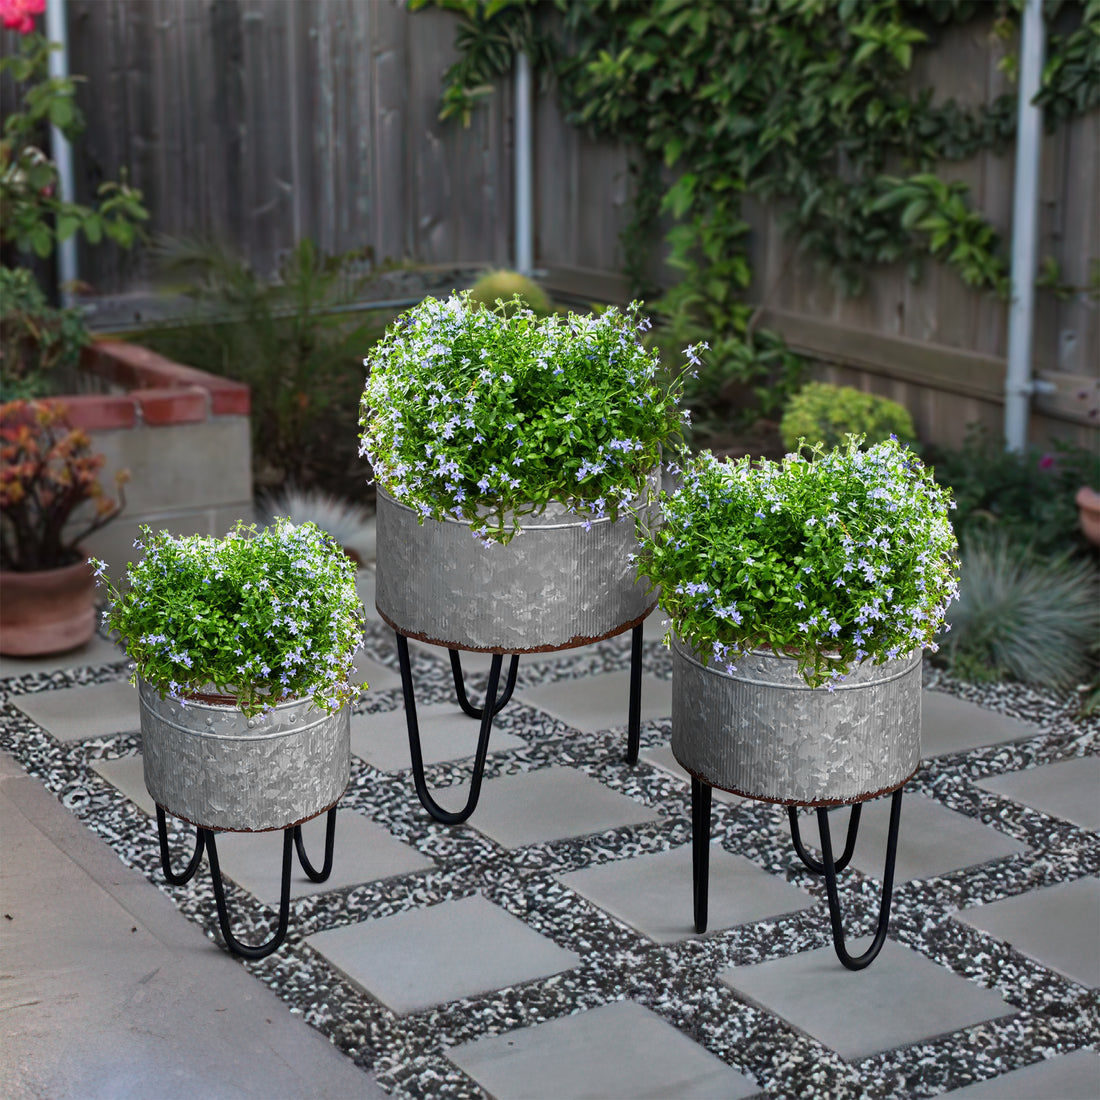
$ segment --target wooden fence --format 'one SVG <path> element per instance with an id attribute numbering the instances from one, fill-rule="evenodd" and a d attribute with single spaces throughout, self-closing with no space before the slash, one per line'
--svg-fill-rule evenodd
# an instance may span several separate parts
<path id="1" fill-rule="evenodd" d="M 435 9 L 412 14 L 393 0 L 69 0 L 71 68 L 89 78 L 81 97 L 90 126 L 78 149 L 77 175 L 85 192 L 123 166 L 145 193 L 156 233 L 215 235 L 238 247 L 259 271 L 273 271 L 284 251 L 306 236 L 330 253 L 360 250 L 375 259 L 506 265 L 513 255 L 512 90 L 506 81 L 466 128 L 437 120 L 442 73 L 453 59 L 454 18 Z M 954 272 L 931 262 L 915 285 L 900 270 L 876 272 L 864 297 L 845 300 L 778 229 L 779 212 L 747 205 L 760 322 L 781 330 L 793 346 L 814 359 L 817 373 L 895 396 L 908 404 L 926 438 L 956 443 L 972 419 L 1000 428 L 1008 314 L 1004 303 L 966 288 Z M 535 109 L 536 262 L 553 288 L 609 301 L 624 295 L 618 235 L 629 214 L 628 151 L 598 145 L 563 124 L 549 95 L 542 94 Z M 1100 404 L 1100 304 L 1081 293 L 1065 301 L 1039 292 L 1034 366 L 1055 391 L 1035 398 L 1034 437 L 1056 434 L 1095 444 Z M 1039 252 L 1059 260 L 1065 281 L 1083 287 L 1100 253 L 1100 114 L 1097 110 L 1045 136 Z M 912 81 L 968 106 L 1012 89 L 996 67 L 1004 48 L 991 35 L 991 18 L 950 32 L 940 48 L 919 57 Z M 1008 239 L 1011 219 L 1013 162 L 1011 150 L 945 168 L 944 175 L 969 183 L 973 201 Z M 102 249 L 82 257 L 82 273 L 99 291 L 119 293 L 143 288 L 151 271 L 142 257 L 111 256 Z"/>

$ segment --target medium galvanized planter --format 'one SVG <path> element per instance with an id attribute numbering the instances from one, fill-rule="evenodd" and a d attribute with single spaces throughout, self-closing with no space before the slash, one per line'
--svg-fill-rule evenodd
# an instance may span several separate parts
<path id="1" fill-rule="evenodd" d="M 319 712 L 308 699 L 290 700 L 275 707 L 267 716 L 248 719 L 228 700 L 222 702 L 194 699 L 185 704 L 160 696 L 153 687 L 141 680 L 139 694 L 145 783 L 155 802 L 176 817 L 208 830 L 258 831 L 284 829 L 310 819 L 335 805 L 350 779 L 350 707 L 328 716 Z"/>
<path id="2" fill-rule="evenodd" d="M 384 619 L 403 635 L 455 649 L 491 651 L 516 654 L 572 648 L 617 634 L 641 622 L 655 605 L 655 597 L 638 577 L 631 556 L 638 547 L 632 518 L 585 520 L 552 501 L 542 514 L 522 518 L 522 532 L 506 545 L 486 545 L 472 535 L 468 521 L 458 518 L 418 522 L 416 513 L 379 488 L 377 495 L 377 559 L 376 608 Z"/>
<path id="3" fill-rule="evenodd" d="M 736 659 L 736 673 L 725 672 L 725 662 L 702 662 L 679 638 L 673 638 L 672 745 L 674 755 L 687 771 L 712 786 L 749 797 L 791 805 L 818 806 L 862 801 L 900 787 L 919 765 L 921 717 L 921 652 L 880 665 L 862 664 L 831 692 L 824 688 L 810 689 L 800 676 L 796 660 L 758 651 Z"/>
<path id="4" fill-rule="evenodd" d="M 824 875 L 835 951 L 844 967 L 856 971 L 870 965 L 881 949 L 887 933 L 900 821 L 902 787 L 919 765 L 921 716 L 921 651 L 880 665 L 862 663 L 832 690 L 809 687 L 798 673 L 797 660 L 757 651 L 737 658 L 734 672 L 727 672 L 725 662 L 699 659 L 679 638 L 673 637 L 672 745 L 674 756 L 692 776 L 693 886 L 696 931 L 706 930 L 707 917 L 712 787 L 786 805 L 795 852 L 811 873 Z M 852 860 L 863 801 L 893 791 L 878 921 L 871 944 L 862 954 L 852 955 L 845 942 L 836 876 Z M 816 807 L 821 844 L 821 859 L 812 856 L 802 843 L 796 807 Z M 844 851 L 834 857 L 827 806 L 852 804 Z"/>

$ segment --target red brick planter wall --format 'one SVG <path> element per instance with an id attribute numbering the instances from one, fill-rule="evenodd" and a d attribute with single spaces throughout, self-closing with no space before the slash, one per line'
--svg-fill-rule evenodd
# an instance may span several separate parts
<path id="1" fill-rule="evenodd" d="M 88 539 L 88 549 L 108 562 L 115 577 L 136 554 L 133 544 L 141 524 L 178 533 L 223 534 L 240 519 L 252 521 L 252 495 L 249 413 L 251 392 L 246 386 L 170 360 L 134 343 L 98 340 L 85 349 L 80 369 L 104 381 L 110 392 L 63 395 L 71 424 L 90 432 L 95 450 L 105 454 L 104 489 L 113 494 L 113 474 L 120 468 L 128 468 L 132 478 L 125 488 L 127 507 L 120 518 Z"/>

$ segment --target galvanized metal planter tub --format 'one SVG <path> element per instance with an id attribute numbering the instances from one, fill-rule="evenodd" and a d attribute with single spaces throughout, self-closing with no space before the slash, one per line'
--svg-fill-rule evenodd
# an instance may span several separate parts
<path id="1" fill-rule="evenodd" d="M 920 760 L 921 698 L 921 652 L 880 665 L 862 664 L 831 692 L 824 688 L 810 689 L 798 673 L 796 660 L 756 651 L 736 660 L 736 673 L 727 674 L 724 662 L 702 663 L 680 639 L 673 637 L 672 746 L 675 757 L 688 772 L 709 785 L 749 797 L 791 805 L 819 806 L 863 801 L 900 787 L 915 771 Z"/>
<path id="2" fill-rule="evenodd" d="M 346 706 L 332 716 L 320 713 L 308 699 L 289 700 L 265 716 L 248 720 L 235 705 L 195 700 L 183 705 L 172 699 L 162 699 L 154 688 L 142 681 L 138 682 L 145 784 L 154 801 L 174 816 L 206 829 L 249 831 L 279 830 L 312 818 L 336 804 L 350 779 L 350 708 Z"/>
<path id="3" fill-rule="evenodd" d="M 464 519 L 427 520 L 419 525 L 416 513 L 380 489 L 377 495 L 377 559 L 376 606 L 382 618 L 404 635 L 455 649 L 519 653 L 571 648 L 620 633 L 642 621 L 657 602 L 629 558 L 637 547 L 634 521 L 628 517 L 587 521 L 553 501 L 541 515 L 523 517 L 522 530 L 509 544 L 484 546 Z M 657 474 L 650 483 L 660 485 Z"/>

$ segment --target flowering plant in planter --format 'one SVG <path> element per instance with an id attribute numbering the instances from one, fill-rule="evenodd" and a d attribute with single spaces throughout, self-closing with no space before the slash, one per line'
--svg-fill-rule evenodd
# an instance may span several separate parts
<path id="1" fill-rule="evenodd" d="M 538 317 L 516 301 L 478 309 L 465 294 L 442 301 L 429 297 L 397 319 L 364 362 L 370 370 L 361 408 L 362 446 L 381 488 L 425 518 L 464 517 L 477 537 L 506 544 L 519 530 L 520 517 L 541 512 L 553 500 L 591 517 L 612 516 L 645 490 L 647 474 L 660 462 L 662 449 L 679 446 L 684 416 L 677 410 L 680 382 L 662 378 L 658 355 L 644 347 L 639 336 L 649 327 L 635 302 L 626 311 L 610 308 L 598 316 Z"/>
<path id="2" fill-rule="evenodd" d="M 123 594 L 105 579 L 111 605 L 105 616 L 110 627 L 119 634 L 136 665 L 135 674 L 161 693 L 186 703 L 186 695 L 210 690 L 235 697 L 238 707 L 250 717 L 267 712 L 284 699 L 308 697 L 321 712 L 334 713 L 358 693 L 353 681 L 355 653 L 363 640 L 364 614 L 355 587 L 355 566 L 330 537 L 310 522 L 297 526 L 282 518 L 263 530 L 241 523 L 224 538 L 193 536 L 175 537 L 164 531 L 155 535 L 145 526 L 136 544 L 146 555 L 127 569 L 128 588 Z M 105 565 L 96 561 L 96 576 L 105 577 Z"/>
<path id="3" fill-rule="evenodd" d="M 91 441 L 86 432 L 68 427 L 64 406 L 58 402 L 15 400 L 0 406 L 0 568 L 16 572 L 35 572 L 73 565 L 83 557 L 79 545 L 85 537 L 114 519 L 125 504 L 121 488 L 129 476 L 125 470 L 116 473 L 119 501 L 105 496 L 98 475 L 105 457 L 91 452 Z M 82 524 L 69 523 L 75 510 L 86 501 L 95 505 L 94 515 Z"/>
<path id="4" fill-rule="evenodd" d="M 671 617 L 673 631 L 698 654 L 727 662 L 731 675 L 739 656 L 755 648 L 797 658 L 802 678 L 813 687 L 830 687 L 861 661 L 885 662 L 922 647 L 936 649 L 934 639 L 957 592 L 957 542 L 947 515 L 954 502 L 916 457 L 891 438 L 861 452 L 861 437 L 849 436 L 845 444 L 829 452 L 791 453 L 780 463 L 745 459 L 726 465 L 705 452 L 686 466 L 682 488 L 660 497 L 661 523 L 642 532 L 638 571 L 661 588 L 661 603 Z"/>

